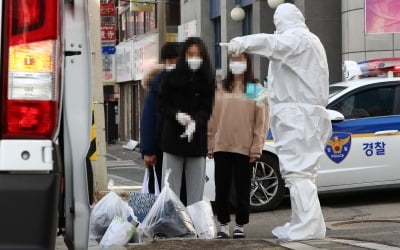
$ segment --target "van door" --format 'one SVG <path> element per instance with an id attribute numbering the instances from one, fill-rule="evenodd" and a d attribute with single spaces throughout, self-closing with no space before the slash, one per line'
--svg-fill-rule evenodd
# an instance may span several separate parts
<path id="1" fill-rule="evenodd" d="M 92 98 L 91 91 L 91 61 L 89 44 L 88 17 L 87 1 L 81 0 L 66 1 L 65 4 L 63 32 L 64 52 L 65 57 L 64 64 L 63 118 L 64 158 L 65 180 L 65 203 L 66 228 L 65 241 L 69 248 L 76 249 L 87 249 L 88 243 L 89 215 L 90 215 L 87 178 L 86 165 L 86 155 L 89 149 L 91 120 L 91 102 Z"/>

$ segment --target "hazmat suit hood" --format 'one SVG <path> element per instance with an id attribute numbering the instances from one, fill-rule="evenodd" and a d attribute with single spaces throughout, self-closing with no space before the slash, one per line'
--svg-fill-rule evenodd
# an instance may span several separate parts
<path id="1" fill-rule="evenodd" d="M 308 29 L 306 25 L 305 24 L 305 19 L 303 15 L 299 9 L 294 5 L 289 3 L 285 3 L 278 6 L 274 14 L 274 23 L 276 27 L 276 33 L 280 34 L 291 29 L 299 28 Z"/>

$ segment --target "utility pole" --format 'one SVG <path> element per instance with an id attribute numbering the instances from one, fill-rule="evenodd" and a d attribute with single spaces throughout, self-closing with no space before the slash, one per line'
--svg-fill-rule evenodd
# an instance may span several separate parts
<path id="1" fill-rule="evenodd" d="M 92 161 L 94 186 L 94 191 L 100 192 L 107 191 L 107 175 L 106 160 L 105 156 L 106 154 L 105 131 L 104 104 L 103 87 L 102 78 L 101 80 L 102 72 L 101 34 L 100 31 L 100 0 L 88 0 L 89 20 L 89 35 L 91 49 L 92 69 L 91 75 L 92 81 L 92 86 L 94 113 L 94 119 L 96 127 L 96 136 L 97 160 Z"/>
<path id="2" fill-rule="evenodd" d="M 164 45 L 166 37 L 166 1 L 161 1 L 157 3 L 157 28 L 159 36 L 159 46 L 160 48 Z"/>

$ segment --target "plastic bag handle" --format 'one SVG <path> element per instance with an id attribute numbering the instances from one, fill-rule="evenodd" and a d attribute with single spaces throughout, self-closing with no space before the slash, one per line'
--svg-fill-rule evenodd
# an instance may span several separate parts
<path id="1" fill-rule="evenodd" d="M 154 193 L 155 195 L 159 195 L 160 193 L 160 189 L 158 181 L 157 174 L 155 168 L 155 164 L 153 167 L 154 183 Z"/>
<path id="2" fill-rule="evenodd" d="M 168 180 L 172 170 L 169 168 L 168 168 L 166 172 L 164 181 L 164 185 L 169 187 L 169 181 Z"/>

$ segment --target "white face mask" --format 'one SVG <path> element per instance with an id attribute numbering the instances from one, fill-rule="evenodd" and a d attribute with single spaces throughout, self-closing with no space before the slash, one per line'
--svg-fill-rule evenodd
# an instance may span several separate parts
<path id="1" fill-rule="evenodd" d="M 246 71 L 247 67 L 247 63 L 245 62 L 237 61 L 235 62 L 230 62 L 229 66 L 230 70 L 234 75 L 238 75 L 242 74 Z"/>
<path id="2" fill-rule="evenodd" d="M 176 66 L 175 64 L 167 64 L 169 65 L 165 65 L 165 70 L 168 72 L 173 70 L 177 67 Z"/>
<path id="3" fill-rule="evenodd" d="M 187 57 L 187 62 L 189 67 L 192 71 L 196 71 L 201 67 L 202 63 L 202 58 L 196 57 L 189 57 L 188 59 Z"/>

